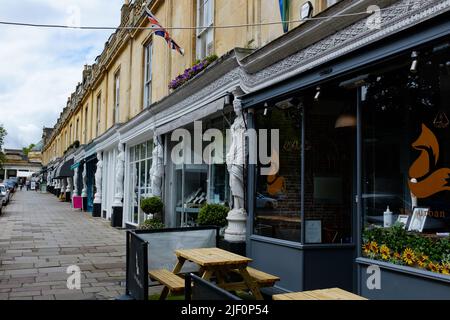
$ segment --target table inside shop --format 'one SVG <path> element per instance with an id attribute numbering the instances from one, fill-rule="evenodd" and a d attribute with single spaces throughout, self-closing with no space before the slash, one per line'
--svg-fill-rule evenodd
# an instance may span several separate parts
<path id="1" fill-rule="evenodd" d="M 339 288 L 332 288 L 330 289 L 325 289 L 309 291 L 297 292 L 282 294 L 274 295 L 272 300 L 368 300 L 365 298 Z"/>
<path id="2" fill-rule="evenodd" d="M 253 260 L 218 248 L 201 248 L 196 249 L 176 250 L 175 253 L 177 257 L 178 261 L 173 271 L 174 274 L 178 274 L 181 270 L 185 262 L 188 261 L 195 263 L 200 267 L 200 274 L 203 279 L 209 281 L 215 276 L 217 280 L 217 285 L 223 289 L 228 291 L 245 290 L 250 290 L 256 300 L 263 300 L 263 299 L 258 282 L 251 277 L 247 269 L 248 264 Z M 242 277 L 243 281 L 237 282 L 227 282 L 228 276 L 232 273 L 237 273 Z"/>

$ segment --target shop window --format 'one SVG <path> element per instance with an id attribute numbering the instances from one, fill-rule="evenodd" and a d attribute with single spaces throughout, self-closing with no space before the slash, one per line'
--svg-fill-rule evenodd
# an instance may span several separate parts
<path id="1" fill-rule="evenodd" d="M 130 148 L 129 154 L 130 162 L 130 190 L 128 202 L 129 204 L 129 210 L 128 221 L 132 224 L 138 225 L 143 223 L 147 218 L 144 212 L 140 208 L 140 203 L 142 199 L 151 196 L 151 180 L 150 171 L 152 164 L 153 141 L 149 141 Z"/>
<path id="2" fill-rule="evenodd" d="M 221 163 L 214 163 L 211 160 L 206 163 L 196 164 L 194 161 L 194 150 L 191 150 L 191 163 L 175 164 L 174 180 L 174 186 L 176 221 L 176 226 L 191 226 L 196 225 L 199 212 L 202 206 L 208 203 L 224 205 L 229 207 L 230 199 L 229 174 L 225 163 L 226 147 L 226 132 L 233 120 L 234 116 L 227 114 L 218 118 L 202 122 L 203 133 L 210 129 L 216 129 L 221 131 L 224 139 L 222 152 L 223 158 Z M 203 151 L 212 141 L 203 141 Z M 216 150 L 213 150 L 210 156 L 215 157 Z M 191 128 L 192 137 L 195 137 Z"/>
<path id="3" fill-rule="evenodd" d="M 396 70 L 374 75 L 369 81 L 363 109 L 362 129 L 363 133 L 363 192 L 362 196 L 364 217 L 363 246 L 363 256 L 401 265 L 405 265 L 448 275 L 450 264 L 450 184 L 450 76 L 448 68 L 444 67 L 448 57 L 422 53 L 423 60 L 413 74 L 408 64 Z"/>
<path id="4" fill-rule="evenodd" d="M 279 170 L 270 175 L 263 175 L 261 169 L 265 166 L 259 165 L 257 169 L 257 176 L 255 204 L 254 234 L 285 240 L 300 242 L 301 238 L 301 137 L 301 111 L 295 105 L 287 109 L 282 109 L 275 107 L 256 113 L 256 129 L 279 130 Z M 271 155 L 275 155 L 276 151 L 272 150 Z M 271 146 L 270 139 L 266 145 Z M 271 137 L 270 132 L 266 136 Z"/>
<path id="5" fill-rule="evenodd" d="M 321 94 L 317 95 L 317 99 L 305 103 L 306 116 L 305 121 L 305 169 L 304 190 L 305 244 L 331 244 L 352 243 L 351 229 L 353 205 L 356 194 L 355 180 L 356 156 L 356 92 L 331 85 L 321 89 Z M 307 95 L 313 97 L 314 92 Z"/>

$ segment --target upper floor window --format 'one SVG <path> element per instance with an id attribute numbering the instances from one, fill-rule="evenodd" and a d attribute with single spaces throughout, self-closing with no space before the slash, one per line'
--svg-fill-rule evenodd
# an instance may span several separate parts
<path id="1" fill-rule="evenodd" d="M 119 108 L 120 104 L 120 71 L 119 71 L 115 74 L 114 79 L 114 123 L 118 123 L 120 120 Z"/>
<path id="2" fill-rule="evenodd" d="M 212 27 L 214 22 L 214 0 L 197 0 L 197 26 L 202 28 L 197 30 L 196 53 L 198 59 L 202 59 L 209 55 L 213 54 L 214 32 Z"/>
<path id="3" fill-rule="evenodd" d="M 73 126 L 74 125 L 70 124 L 69 137 L 70 135 L 69 139 L 71 143 L 73 140 Z"/>
<path id="4" fill-rule="evenodd" d="M 149 42 L 145 47 L 144 53 L 145 57 L 144 62 L 145 67 L 144 82 L 144 108 L 146 108 L 150 106 L 151 105 L 152 87 L 151 88 L 152 82 L 152 42 Z"/>
<path id="5" fill-rule="evenodd" d="M 86 145 L 87 143 L 87 134 L 88 128 L 87 130 L 88 118 L 88 107 L 87 105 L 85 109 L 85 113 L 84 130 L 84 141 Z"/>
<path id="6" fill-rule="evenodd" d="M 96 132 L 96 136 L 100 135 L 99 134 L 99 130 L 101 119 L 101 93 L 99 93 L 97 97 L 97 115 Z"/>
<path id="7" fill-rule="evenodd" d="M 79 119 L 78 117 L 76 121 L 75 134 L 75 140 L 79 140 Z"/>

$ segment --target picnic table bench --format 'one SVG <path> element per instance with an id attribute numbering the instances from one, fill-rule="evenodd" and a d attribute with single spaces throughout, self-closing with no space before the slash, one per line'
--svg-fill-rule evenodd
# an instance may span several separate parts
<path id="1" fill-rule="evenodd" d="M 172 272 L 164 269 L 154 270 L 149 270 L 149 277 L 163 284 L 164 288 L 159 299 L 164 300 L 169 293 L 176 293 L 184 291 L 184 280 L 179 274 L 185 262 L 188 261 L 195 263 L 200 267 L 200 272 L 202 279 L 209 281 L 214 275 L 217 280 L 217 285 L 223 289 L 230 291 L 243 290 L 250 290 L 255 298 L 259 300 L 263 299 L 260 289 L 262 287 L 273 286 L 275 282 L 280 280 L 280 278 L 247 266 L 253 260 L 218 248 L 201 248 L 199 249 L 175 250 L 178 261 Z M 227 282 L 228 276 L 232 273 L 240 275 L 243 281 L 233 282 Z"/>
<path id="2" fill-rule="evenodd" d="M 274 295 L 272 300 L 368 300 L 365 298 L 357 295 L 346 291 L 339 288 L 332 288 L 328 289 L 314 290 L 310 291 L 296 292 Z"/>

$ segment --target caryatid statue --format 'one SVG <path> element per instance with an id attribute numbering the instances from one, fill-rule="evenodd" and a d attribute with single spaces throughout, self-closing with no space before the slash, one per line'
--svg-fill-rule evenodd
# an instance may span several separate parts
<path id="1" fill-rule="evenodd" d="M 102 197 L 102 166 L 103 168 L 102 154 L 101 152 L 97 152 L 97 161 L 95 177 L 96 193 L 94 197 L 94 203 L 101 203 Z"/>
<path id="2" fill-rule="evenodd" d="M 125 156 L 124 147 L 122 143 L 119 143 L 118 148 L 118 152 L 116 164 L 116 174 L 115 193 L 113 206 L 115 207 L 119 207 L 123 206 L 122 202 L 124 194 L 124 174 L 125 166 L 124 168 L 125 160 Z"/>
<path id="3" fill-rule="evenodd" d="M 245 241 L 247 215 L 244 206 L 244 175 L 245 153 L 245 141 L 246 129 L 244 117 L 242 110 L 241 100 L 235 99 L 233 103 L 236 116 L 236 118 L 230 129 L 231 135 L 231 142 L 230 149 L 226 156 L 227 167 L 230 179 L 229 180 L 232 198 L 232 209 L 227 216 L 228 226 L 225 232 L 225 240 L 236 242 Z"/>
<path id="4" fill-rule="evenodd" d="M 152 154 L 152 166 L 150 170 L 152 196 L 162 197 L 162 184 L 164 172 L 164 160 L 163 147 L 160 141 L 160 137 L 156 137 L 154 146 Z"/>

